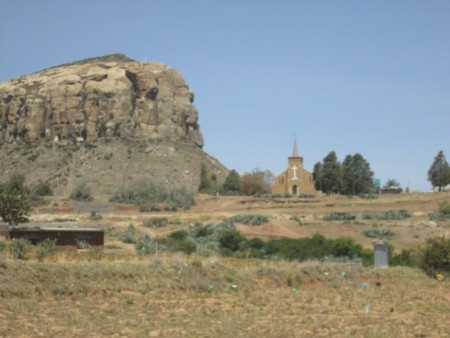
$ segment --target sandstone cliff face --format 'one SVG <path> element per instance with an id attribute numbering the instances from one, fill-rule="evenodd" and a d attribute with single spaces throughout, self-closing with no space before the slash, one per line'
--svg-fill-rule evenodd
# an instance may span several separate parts
<path id="1" fill-rule="evenodd" d="M 149 62 L 136 62 L 121 55 L 113 55 L 58 66 L 0 84 L 0 182 L 7 180 L 13 174 L 23 172 L 30 186 L 40 181 L 48 182 L 58 196 L 69 196 L 77 179 L 84 176 L 95 194 L 111 194 L 129 181 L 143 178 L 172 187 L 184 187 L 196 192 L 199 185 L 202 164 L 206 165 L 210 173 L 222 182 L 229 172 L 221 163 L 202 150 L 203 142 L 198 123 L 198 114 L 193 104 L 194 95 L 178 72 L 165 65 Z"/>
<path id="2" fill-rule="evenodd" d="M 10 143 L 20 140 L 30 143 L 41 142 L 88 142 L 103 138 L 160 139 L 193 144 L 201 148 L 203 144 L 203 138 L 198 125 L 198 113 L 193 104 L 194 95 L 181 75 L 175 70 L 166 65 L 150 62 L 136 62 L 122 55 L 113 55 L 105 57 L 96 58 L 52 68 L 0 84 L 0 142 Z"/>

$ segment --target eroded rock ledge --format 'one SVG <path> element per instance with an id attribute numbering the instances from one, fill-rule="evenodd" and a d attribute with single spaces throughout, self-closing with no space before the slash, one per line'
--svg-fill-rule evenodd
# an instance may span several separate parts
<path id="1" fill-rule="evenodd" d="M 118 54 L 94 58 L 55 67 L 5 82 L 0 84 L 0 142 L 14 142 L 20 140 L 31 143 L 38 142 L 82 142 L 111 137 L 139 139 L 165 139 L 176 142 L 190 143 L 203 148 L 203 139 L 198 123 L 198 112 L 193 104 L 194 95 L 181 75 L 175 70 L 165 65 L 152 62 L 138 62 Z"/>

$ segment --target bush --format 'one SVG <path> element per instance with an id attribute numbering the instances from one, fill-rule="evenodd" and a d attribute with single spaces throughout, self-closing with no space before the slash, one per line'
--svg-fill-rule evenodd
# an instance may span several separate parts
<path id="1" fill-rule="evenodd" d="M 200 174 L 200 182 L 198 190 L 199 192 L 208 194 L 212 194 L 214 195 L 223 190 L 223 187 L 221 183 L 217 180 L 217 176 L 214 173 L 210 174 L 208 169 L 205 163 L 201 163 Z"/>
<path id="2" fill-rule="evenodd" d="M 341 257 L 346 257 L 351 258 L 360 257 L 362 254 L 363 249 L 362 246 L 354 242 L 354 239 L 353 239 L 349 237 L 340 237 L 332 242 L 332 252 L 334 256 Z"/>
<path id="3" fill-rule="evenodd" d="M 333 256 L 333 249 L 332 245 L 333 241 L 327 239 L 323 236 L 319 234 L 314 234 L 311 238 L 291 239 L 279 239 L 268 242 L 265 247 L 266 253 L 269 257 L 277 256 L 289 260 L 297 260 L 301 261 L 309 259 L 321 259 L 327 256 Z"/>
<path id="4" fill-rule="evenodd" d="M 51 196 L 53 195 L 53 191 L 49 183 L 41 181 L 40 181 L 33 187 L 32 192 L 32 194 L 38 196 Z"/>
<path id="5" fill-rule="evenodd" d="M 188 237 L 188 233 L 184 230 L 180 230 L 173 233 L 168 236 L 169 237 L 159 239 L 156 241 L 160 244 L 165 248 L 172 251 L 178 252 L 182 252 L 188 254 L 195 252 L 197 248 L 196 244 L 192 238 Z"/>
<path id="6" fill-rule="evenodd" d="M 366 237 L 371 238 L 388 239 L 391 239 L 395 234 L 388 228 L 384 228 L 380 230 L 376 229 L 371 229 L 365 230 L 361 233 Z"/>
<path id="7" fill-rule="evenodd" d="M 290 220 L 297 222 L 298 225 L 302 226 L 303 224 L 303 223 L 300 217 L 296 215 L 292 215 L 289 219 Z"/>
<path id="8" fill-rule="evenodd" d="M 1 237 L 0 240 L 0 252 L 4 251 L 4 250 L 6 247 L 6 243 Z"/>
<path id="9" fill-rule="evenodd" d="M 156 184 L 143 178 L 131 182 L 127 185 L 118 189 L 115 194 L 111 197 L 110 201 L 129 204 L 137 204 L 145 207 L 145 210 L 159 210 L 156 206 L 158 204 L 166 204 L 170 209 L 175 210 L 178 208 L 188 209 L 195 204 L 194 194 L 186 189 L 181 188 L 170 190 L 159 184 Z"/>
<path id="10" fill-rule="evenodd" d="M 378 214 L 363 214 L 363 219 L 372 220 L 370 219 L 383 220 L 398 220 L 405 219 L 411 217 L 411 215 L 409 211 L 405 209 L 401 209 L 401 210 L 394 211 L 396 210 L 391 210 L 384 213 Z"/>
<path id="11" fill-rule="evenodd" d="M 219 241 L 220 247 L 233 252 L 238 250 L 241 242 L 244 240 L 243 236 L 241 235 L 239 231 L 230 229 L 222 232 L 219 237 Z"/>
<path id="12" fill-rule="evenodd" d="M 264 223 L 267 223 L 269 220 L 268 216 L 264 215 L 252 214 L 254 215 L 251 214 L 247 215 L 237 215 L 229 219 L 231 222 L 235 222 L 244 224 L 249 225 L 260 225 Z"/>
<path id="13" fill-rule="evenodd" d="M 71 200 L 82 201 L 92 201 L 93 199 L 91 191 L 91 189 L 88 185 L 88 184 L 86 180 L 87 179 L 81 178 L 76 181 L 72 191 L 70 195 Z"/>
<path id="14" fill-rule="evenodd" d="M 37 247 L 37 257 L 39 261 L 41 261 L 46 257 L 53 254 L 55 252 L 56 244 L 56 240 L 45 239 L 45 240 L 39 243 Z"/>
<path id="15" fill-rule="evenodd" d="M 135 246 L 135 248 L 137 255 L 147 255 L 156 252 L 158 249 L 158 244 L 151 240 L 150 236 L 146 234 L 145 234 L 137 240 Z"/>
<path id="16" fill-rule="evenodd" d="M 194 228 L 190 232 L 192 237 L 197 238 L 201 238 L 211 236 L 214 232 L 212 226 L 213 225 L 208 224 L 196 223 Z"/>
<path id="17" fill-rule="evenodd" d="M 101 220 L 102 218 L 101 214 L 98 214 L 94 211 L 92 211 L 90 215 L 90 219 L 94 221 Z"/>
<path id="18" fill-rule="evenodd" d="M 298 195 L 298 198 L 308 199 L 315 198 L 316 196 L 315 194 L 303 193 L 302 193 Z"/>
<path id="19" fill-rule="evenodd" d="M 440 204 L 438 211 L 445 215 L 449 215 L 450 217 L 450 202 L 444 202 Z"/>
<path id="20" fill-rule="evenodd" d="M 346 213 L 340 212 L 336 212 L 331 214 L 330 214 L 323 217 L 323 220 L 330 221 L 348 221 L 355 220 L 356 218 L 356 214 Z"/>
<path id="21" fill-rule="evenodd" d="M 13 259 L 25 259 L 27 253 L 31 248 L 32 247 L 31 243 L 27 240 L 23 238 L 18 238 L 20 239 L 13 239 L 10 244 L 9 247 L 10 253 Z"/>
<path id="22" fill-rule="evenodd" d="M 188 232 L 184 230 L 180 230 L 173 232 L 167 237 L 169 237 L 176 240 L 183 240 L 187 238 L 188 236 Z"/>
<path id="23" fill-rule="evenodd" d="M 413 250 L 409 250 L 403 249 L 400 254 L 395 254 L 389 255 L 389 264 L 393 266 L 405 266 L 412 267 L 416 266 L 416 259 L 414 255 L 414 251 Z M 390 250 L 389 253 L 391 252 Z"/>
<path id="24" fill-rule="evenodd" d="M 425 246 L 420 254 L 420 266 L 424 271 L 430 275 L 440 272 L 450 272 L 450 239 L 446 239 L 443 237 L 435 237 L 427 240 Z"/>
<path id="25" fill-rule="evenodd" d="M 168 223 L 168 219 L 166 218 L 148 218 L 143 224 L 143 226 L 151 228 L 157 228 L 166 226 Z"/>
<path id="26" fill-rule="evenodd" d="M 133 224 L 130 224 L 125 232 L 120 235 L 120 237 L 119 237 L 122 242 L 130 244 L 135 244 L 137 241 L 137 233 L 135 228 Z"/>
<path id="27" fill-rule="evenodd" d="M 429 214 L 429 218 L 432 220 L 441 220 L 450 219 L 450 202 L 442 202 L 437 210 Z"/>
<path id="28" fill-rule="evenodd" d="M 7 182 L 3 183 L 0 184 L 0 193 L 10 194 L 15 195 L 19 195 L 26 196 L 29 194 L 29 190 L 25 185 L 25 183 L 26 179 L 24 174 L 16 173 L 11 176 Z"/>

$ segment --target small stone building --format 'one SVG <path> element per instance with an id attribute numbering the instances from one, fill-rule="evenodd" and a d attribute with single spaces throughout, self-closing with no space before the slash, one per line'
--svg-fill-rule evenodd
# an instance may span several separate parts
<path id="1" fill-rule="evenodd" d="M 313 178 L 311 173 L 304 169 L 303 164 L 303 157 L 299 156 L 296 140 L 294 142 L 294 147 L 292 155 L 288 159 L 288 168 L 281 174 L 272 181 L 272 193 L 284 195 L 287 194 L 295 196 L 298 196 L 302 194 L 315 194 L 319 193 L 315 190 Z"/>
<path id="2" fill-rule="evenodd" d="M 86 226 L 82 227 L 76 226 L 53 224 L 55 225 L 45 225 L 27 224 L 25 225 L 21 225 L 10 229 L 8 234 L 10 239 L 25 238 L 35 245 L 45 240 L 46 239 L 55 240 L 57 246 L 73 246 L 80 247 L 85 245 L 97 247 L 104 245 L 104 229 L 99 227 L 90 227 Z"/>

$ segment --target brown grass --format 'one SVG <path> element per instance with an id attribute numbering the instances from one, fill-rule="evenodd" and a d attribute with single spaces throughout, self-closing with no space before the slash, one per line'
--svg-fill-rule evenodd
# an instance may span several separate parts
<path id="1" fill-rule="evenodd" d="M 26 261 L 10 261 L 6 251 L 0 254 L 0 337 L 208 337 L 444 337 L 450 335 L 450 285 L 448 279 L 442 282 L 430 278 L 418 269 L 394 267 L 378 270 L 354 264 L 339 264 L 312 262 L 281 262 L 181 255 L 169 253 L 136 258 L 133 246 L 119 242 L 113 233 L 125 229 L 132 222 L 140 232 L 160 237 L 172 231 L 188 227 L 196 221 L 215 223 L 238 214 L 267 214 L 270 222 L 259 226 L 237 225 L 246 236 L 267 239 L 279 237 L 299 238 L 319 232 L 332 239 L 347 234 L 369 248 L 372 240 L 360 234 L 365 229 L 373 227 L 389 227 L 397 234 L 390 242 L 399 249 L 418 246 L 433 235 L 450 235 L 450 221 L 431 222 L 426 214 L 436 209 L 440 202 L 450 200 L 450 193 L 383 196 L 375 200 L 341 197 L 321 197 L 311 201 L 256 199 L 240 197 L 215 197 L 200 195 L 196 206 L 187 212 L 167 213 L 141 213 L 130 210 L 104 214 L 98 223 L 115 230 L 107 237 L 104 253 L 61 250 L 41 263 L 32 258 Z M 324 222 L 321 217 L 332 212 L 351 212 L 360 215 L 365 212 L 382 212 L 407 208 L 414 216 L 400 221 L 363 220 L 359 216 L 356 222 Z M 78 214 L 46 209 L 32 214 L 33 221 L 48 222 L 57 219 L 76 219 L 79 224 L 94 224 L 89 214 Z M 169 221 L 177 219 L 182 224 L 153 229 L 141 225 L 150 217 L 167 217 Z M 294 214 L 302 219 L 302 226 L 289 218 Z"/>
<path id="2" fill-rule="evenodd" d="M 325 264 L 316 262 L 292 263 L 217 258 L 187 257 L 177 254 L 149 258 L 139 261 L 86 261 L 45 263 L 8 261 L 0 270 L 0 293 L 2 308 L 0 315 L 0 336 L 109 337 L 117 336 L 198 337 L 317 337 L 441 337 L 449 334 L 448 317 L 450 310 L 450 285 L 426 277 L 420 270 L 405 268 L 393 268 L 377 270 L 346 264 Z M 368 286 L 362 287 L 361 282 L 366 282 Z"/>

